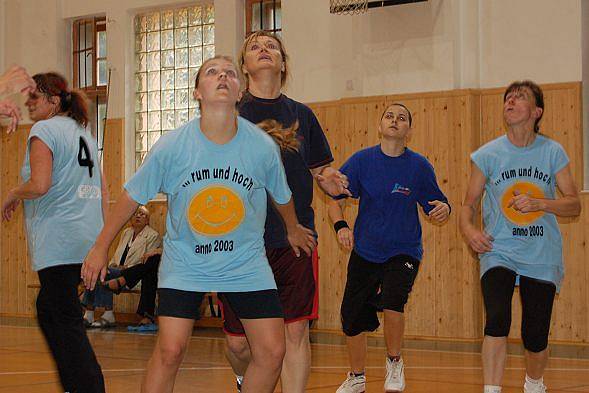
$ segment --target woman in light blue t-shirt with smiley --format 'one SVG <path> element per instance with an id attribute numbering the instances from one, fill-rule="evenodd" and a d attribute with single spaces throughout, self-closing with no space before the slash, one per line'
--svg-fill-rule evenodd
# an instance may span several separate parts
<path id="1" fill-rule="evenodd" d="M 485 393 L 500 393 L 506 355 L 507 338 L 511 323 L 511 301 L 515 285 L 519 284 L 522 307 L 522 334 L 526 363 L 525 393 L 541 393 L 546 391 L 543 374 L 548 358 L 547 348 L 552 309 L 555 293 L 560 287 L 564 272 L 562 256 L 562 239 L 556 216 L 578 216 L 581 208 L 577 189 L 572 178 L 568 157 L 560 144 L 538 133 L 544 109 L 543 91 L 532 81 L 513 82 L 505 91 L 503 114 L 507 130 L 506 134 L 485 144 L 471 155 L 472 169 L 470 181 L 460 217 L 460 227 L 469 246 L 479 255 L 482 292 L 484 300 L 486 320 L 482 354 Z M 477 229 L 473 222 L 482 193 L 484 230 Z M 556 198 L 556 187 L 562 192 L 562 197 Z"/>

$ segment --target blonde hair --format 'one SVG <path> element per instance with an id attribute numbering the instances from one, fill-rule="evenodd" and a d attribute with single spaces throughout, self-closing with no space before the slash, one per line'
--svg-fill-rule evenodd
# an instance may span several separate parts
<path id="1" fill-rule="evenodd" d="M 299 140 L 297 139 L 298 121 L 288 128 L 284 128 L 282 124 L 273 119 L 267 119 L 257 124 L 258 126 L 272 137 L 281 150 L 289 150 L 298 151 L 300 144 Z"/>
<path id="2" fill-rule="evenodd" d="M 261 30 L 253 33 L 248 36 L 245 40 L 242 46 L 238 60 L 239 69 L 244 75 L 246 91 L 249 87 L 249 79 L 246 73 L 243 72 L 244 60 L 248 45 L 253 41 L 255 41 L 260 37 L 270 37 L 278 42 L 281 55 L 284 66 L 283 70 L 281 72 L 281 87 L 284 86 L 289 75 L 288 56 L 284 47 L 282 40 L 277 35 L 269 31 Z"/>
<path id="3" fill-rule="evenodd" d="M 200 81 L 201 73 L 205 68 L 205 65 L 209 62 L 215 60 L 220 60 L 218 59 L 224 60 L 230 63 L 237 69 L 233 58 L 231 56 L 223 55 L 217 55 L 204 61 L 202 65 L 200 67 L 197 73 L 195 80 L 194 89 L 197 89 Z M 241 78 L 239 78 L 241 74 L 238 70 L 237 75 L 241 83 Z M 200 100 L 198 100 L 198 105 L 200 110 Z"/>

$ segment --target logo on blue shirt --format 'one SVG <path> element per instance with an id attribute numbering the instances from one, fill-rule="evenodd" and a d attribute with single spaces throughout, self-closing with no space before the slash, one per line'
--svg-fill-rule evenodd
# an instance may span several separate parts
<path id="1" fill-rule="evenodd" d="M 396 182 L 391 193 L 400 193 L 407 196 L 410 195 L 411 191 L 410 188 L 406 187 L 404 187 L 401 185 L 397 183 Z"/>

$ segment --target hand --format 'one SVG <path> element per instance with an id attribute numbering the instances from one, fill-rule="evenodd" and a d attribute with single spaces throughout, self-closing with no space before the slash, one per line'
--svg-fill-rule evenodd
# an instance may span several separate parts
<path id="1" fill-rule="evenodd" d="M 430 205 L 435 206 L 428 214 L 429 218 L 435 222 L 442 223 L 448 219 L 450 212 L 450 208 L 447 203 L 436 200 L 427 202 Z"/>
<path id="2" fill-rule="evenodd" d="M 297 223 L 297 226 L 290 230 L 288 230 L 287 237 L 290 244 L 296 256 L 300 258 L 300 249 L 303 249 L 308 256 L 311 256 L 312 251 L 317 245 L 316 239 L 315 239 L 313 231 Z"/>
<path id="3" fill-rule="evenodd" d="M 353 233 L 351 229 L 345 227 L 340 229 L 337 233 L 337 237 L 339 242 L 344 248 L 348 250 L 352 250 L 354 241 Z"/>
<path id="4" fill-rule="evenodd" d="M 11 189 L 8 193 L 6 198 L 2 204 L 2 214 L 3 220 L 8 221 L 12 218 L 12 215 L 20 203 L 21 200 L 15 196 Z"/>
<path id="5" fill-rule="evenodd" d="M 0 76 L 0 94 L 5 94 L 7 95 L 15 93 L 19 93 L 26 95 L 32 92 L 36 89 L 36 84 L 32 77 L 28 74 L 24 68 L 19 66 L 13 66 Z"/>
<path id="6" fill-rule="evenodd" d="M 141 262 L 144 263 L 151 257 L 155 255 L 160 255 L 162 254 L 162 250 L 159 248 L 145 253 L 142 257 Z"/>
<path id="7" fill-rule="evenodd" d="M 483 253 L 492 251 L 492 241 L 494 241 L 494 238 L 488 234 L 474 227 L 464 234 L 466 238 L 470 247 L 477 253 L 481 254 Z"/>
<path id="8" fill-rule="evenodd" d="M 521 194 L 518 190 L 514 190 L 514 197 L 509 200 L 507 207 L 509 208 L 511 207 L 518 212 L 525 213 L 539 211 L 544 209 L 544 207 L 541 199 L 532 198 L 529 193 Z"/>
<path id="9" fill-rule="evenodd" d="M 332 196 L 338 196 L 343 194 L 348 196 L 352 196 L 351 192 L 347 188 L 349 184 L 347 177 L 339 171 L 331 167 L 325 167 L 322 171 L 315 176 L 319 186 L 328 194 Z"/>
<path id="10" fill-rule="evenodd" d="M 9 100 L 0 100 L 0 116 L 9 117 L 11 120 L 7 130 L 9 134 L 15 131 L 21 118 L 21 112 L 18 106 L 13 102 Z"/>
<path id="11" fill-rule="evenodd" d="M 107 260 L 108 262 L 107 250 L 94 245 L 90 250 L 83 263 L 81 271 L 81 277 L 86 288 L 90 290 L 94 290 L 98 278 L 100 282 L 104 282 L 107 272 Z"/>

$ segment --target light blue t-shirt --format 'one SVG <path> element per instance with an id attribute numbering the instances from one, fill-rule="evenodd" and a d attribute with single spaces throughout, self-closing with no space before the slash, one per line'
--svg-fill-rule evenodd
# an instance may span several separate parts
<path id="1" fill-rule="evenodd" d="M 275 282 L 265 254 L 263 235 L 266 215 L 266 189 L 278 204 L 286 204 L 291 198 L 278 148 L 270 136 L 245 119 L 238 117 L 238 132 L 231 141 L 222 145 L 216 144 L 207 139 L 200 130 L 200 118 L 196 118 L 185 125 L 161 137 L 147 156 L 143 164 L 125 186 L 128 193 L 138 203 L 145 204 L 160 191 L 168 195 L 168 207 L 162 259 L 159 270 L 158 287 L 201 292 L 215 291 L 224 292 L 237 292 L 276 289 Z"/>
<path id="2" fill-rule="evenodd" d="M 24 201 L 25 219 L 29 251 L 31 258 L 33 270 L 37 271 L 51 266 L 82 263 L 90 248 L 94 243 L 103 225 L 100 164 L 98 160 L 96 139 L 90 133 L 70 117 L 56 116 L 50 119 L 37 122 L 32 127 L 28 138 L 25 159 L 20 173 L 24 183 L 30 179 L 31 173 L 29 158 L 30 144 L 33 137 L 38 138 L 47 145 L 53 154 L 52 183 L 47 193 L 36 199 Z"/>
<path id="3" fill-rule="evenodd" d="M 488 270 L 497 266 L 504 266 L 520 275 L 551 282 L 559 288 L 564 272 L 562 253 L 562 239 L 555 215 L 550 213 L 540 212 L 521 213 L 508 206 L 509 201 L 514 195 L 529 193 L 532 197 L 555 199 L 556 183 L 555 175 L 569 163 L 568 157 L 560 144 L 539 134 L 533 143 L 526 147 L 515 147 L 505 135 L 486 144 L 472 154 L 471 159 L 486 177 L 485 192 L 483 203 L 484 230 L 494 238 L 492 251 L 480 255 L 480 272 L 481 276 Z"/>

